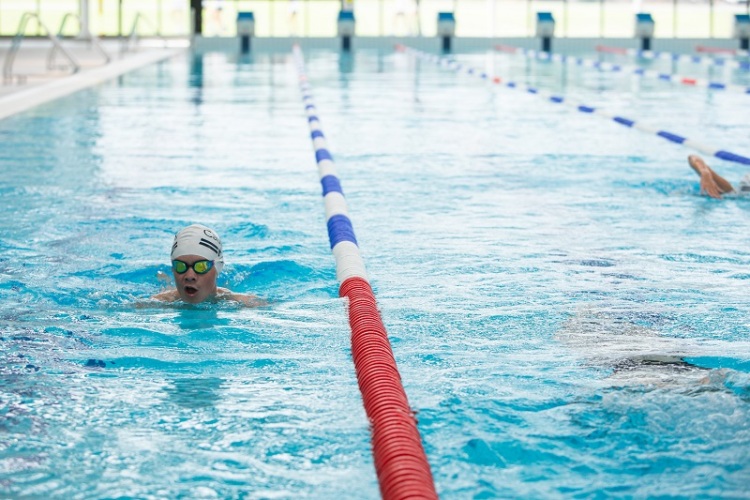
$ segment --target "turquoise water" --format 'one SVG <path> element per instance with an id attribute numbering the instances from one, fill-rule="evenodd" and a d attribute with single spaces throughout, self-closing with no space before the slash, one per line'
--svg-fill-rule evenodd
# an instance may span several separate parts
<path id="1" fill-rule="evenodd" d="M 323 125 L 349 203 L 350 213 L 441 498 L 547 497 L 746 496 L 750 477 L 750 326 L 747 317 L 749 198 L 714 200 L 699 196 L 697 178 L 686 164 L 687 149 L 516 90 L 493 87 L 400 54 L 359 51 L 355 56 L 307 51 L 307 68 Z M 179 58 L 0 122 L 2 211 L 0 215 L 0 491 L 4 497 L 113 498 L 378 498 L 367 427 L 351 359 L 345 304 L 339 299 L 315 164 L 290 54 L 261 54 L 244 61 L 214 53 L 201 58 Z M 459 55 L 462 61 L 738 153 L 748 155 L 747 96 L 679 87 L 659 82 L 496 55 Z M 227 262 L 219 284 L 270 299 L 272 306 L 247 310 L 228 304 L 195 307 L 161 306 L 147 300 L 163 286 L 156 273 L 167 272 L 172 233 L 193 221 L 213 226 L 223 238 Z M 736 183 L 748 167 L 708 160 L 731 181 Z M 736 84 L 747 84 L 747 73 L 731 74 Z"/>

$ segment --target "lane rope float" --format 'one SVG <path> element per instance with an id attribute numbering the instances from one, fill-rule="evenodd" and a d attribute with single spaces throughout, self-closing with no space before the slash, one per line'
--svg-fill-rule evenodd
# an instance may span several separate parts
<path id="1" fill-rule="evenodd" d="M 458 72 L 462 72 L 499 85 L 503 85 L 509 88 L 524 90 L 529 93 L 537 95 L 552 103 L 563 104 L 573 108 L 582 113 L 594 115 L 613 121 L 621 125 L 655 135 L 671 142 L 685 146 L 713 157 L 750 166 L 750 157 L 706 145 L 686 137 L 620 116 L 613 115 L 601 109 L 583 104 L 570 101 L 564 97 L 540 90 L 536 88 L 522 85 L 512 81 L 503 82 L 501 77 L 492 75 L 469 66 L 461 64 L 452 59 L 427 53 L 399 44 L 396 49 L 410 54 L 416 57 L 433 62 L 439 66 Z"/>
<path id="2" fill-rule="evenodd" d="M 495 50 L 514 54 L 521 53 L 529 58 L 566 64 L 570 63 L 580 66 L 615 72 L 627 71 L 636 75 L 696 87 L 702 87 L 714 90 L 726 90 L 750 95 L 750 87 L 711 81 L 703 79 L 661 72 L 632 66 L 628 66 L 578 57 L 567 56 L 562 54 L 551 54 L 547 52 L 539 51 L 506 45 L 497 45 Z"/>
<path id="3" fill-rule="evenodd" d="M 696 52 L 702 53 L 723 54 L 729 54 L 735 56 L 748 56 L 749 52 L 747 50 L 718 47 L 711 46 L 697 45 L 695 48 Z"/>
<path id="4" fill-rule="evenodd" d="M 692 63 L 719 66 L 746 70 L 750 70 L 750 62 L 736 60 L 718 57 L 709 57 L 697 55 L 680 54 L 663 51 L 643 51 L 618 47 L 598 45 L 595 48 L 596 52 L 624 55 L 646 59 L 663 59 L 673 61 L 687 61 Z"/>
<path id="5" fill-rule="evenodd" d="M 366 413 L 370 422 L 372 451 L 381 494 L 384 499 L 438 499 L 430 467 L 425 454 L 414 414 L 409 405 L 388 338 L 365 268 L 350 219 L 340 180 L 336 174 L 333 158 L 327 146 L 305 68 L 304 57 L 299 46 L 294 45 L 293 54 L 323 192 L 330 247 L 335 258 L 337 278 L 340 284 L 339 295 L 348 298 L 348 309 L 351 331 L 352 353 L 357 377 Z"/>

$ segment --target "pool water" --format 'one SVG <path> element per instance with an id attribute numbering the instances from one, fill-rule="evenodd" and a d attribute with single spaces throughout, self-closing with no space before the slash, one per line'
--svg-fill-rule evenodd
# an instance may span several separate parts
<path id="1" fill-rule="evenodd" d="M 305 51 L 308 75 L 361 249 L 441 498 L 549 497 L 744 496 L 750 483 L 750 352 L 747 289 L 750 278 L 750 199 L 732 196 L 719 201 L 700 196 L 697 179 L 685 160 L 691 150 L 516 90 L 494 86 L 397 53 Z M 369 431 L 351 361 L 346 306 L 339 297 L 312 148 L 291 54 L 258 54 L 244 60 L 222 54 L 178 58 L 0 122 L 0 187 L 4 202 L 0 210 L 0 496 L 80 498 L 378 498 L 379 492 L 370 451 Z M 748 154 L 747 96 L 681 87 L 631 76 L 530 61 L 516 55 L 458 54 L 457 60 L 737 153 Z M 223 239 L 227 263 L 218 284 L 268 299 L 271 306 L 249 310 L 230 303 L 194 306 L 156 304 L 148 298 L 163 288 L 173 232 L 195 221 L 214 227 Z M 736 184 L 748 167 L 706 158 L 723 175 Z M 675 72 L 706 77 L 709 68 L 686 65 Z M 748 73 L 732 72 L 733 83 L 750 85 Z"/>

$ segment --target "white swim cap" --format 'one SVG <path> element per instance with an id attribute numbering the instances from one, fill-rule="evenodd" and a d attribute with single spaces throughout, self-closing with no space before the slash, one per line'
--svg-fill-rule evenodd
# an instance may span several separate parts
<path id="1" fill-rule="evenodd" d="M 222 269 L 224 261 L 223 259 L 222 244 L 218 235 L 212 229 L 200 224 L 193 224 L 183 229 L 176 234 L 174 240 L 171 253 L 171 259 L 173 260 L 185 255 L 197 255 L 213 261 L 218 274 Z"/>

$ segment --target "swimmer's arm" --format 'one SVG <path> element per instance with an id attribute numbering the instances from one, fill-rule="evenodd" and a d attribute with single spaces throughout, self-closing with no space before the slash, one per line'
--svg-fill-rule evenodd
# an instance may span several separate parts
<path id="1" fill-rule="evenodd" d="M 225 288 L 219 288 L 218 291 L 217 296 L 224 300 L 230 300 L 238 302 L 247 307 L 260 307 L 269 305 L 269 302 L 254 295 L 235 293 Z"/>

